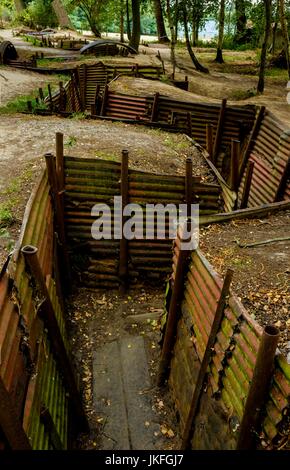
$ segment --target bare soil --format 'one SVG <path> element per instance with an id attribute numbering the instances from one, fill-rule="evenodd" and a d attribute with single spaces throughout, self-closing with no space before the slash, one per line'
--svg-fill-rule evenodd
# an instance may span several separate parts
<path id="1" fill-rule="evenodd" d="M 289 318 L 290 306 L 290 211 L 286 211 L 263 220 L 250 220 L 234 221 L 230 224 L 214 225 L 201 230 L 200 239 L 200 245 L 207 258 L 218 272 L 223 275 L 228 268 L 234 269 L 233 289 L 248 310 L 251 316 L 262 326 L 273 324 L 279 328 L 281 332 L 279 347 L 281 351 L 287 355 L 290 354 L 290 322 Z M 279 238 L 289 238 L 288 240 L 269 244 L 246 248 L 241 248 L 237 242 L 243 245 L 270 240 Z"/>
<path id="2" fill-rule="evenodd" d="M 51 79 L 49 79 L 36 73 L 26 71 L 22 71 L 18 69 L 14 69 L 10 67 L 0 67 L 0 107 L 4 106 L 8 103 L 16 98 L 21 96 L 28 95 L 36 90 L 40 87 L 46 86 Z"/>

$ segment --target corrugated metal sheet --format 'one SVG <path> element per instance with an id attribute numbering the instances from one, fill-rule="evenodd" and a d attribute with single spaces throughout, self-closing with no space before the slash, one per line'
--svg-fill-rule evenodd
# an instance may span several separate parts
<path id="1" fill-rule="evenodd" d="M 275 202 L 278 189 L 282 178 L 286 170 L 290 155 L 290 132 L 285 125 L 279 122 L 276 117 L 267 111 L 265 115 L 260 128 L 252 151 L 249 158 L 254 164 L 254 168 L 248 203 L 248 207 L 253 207 L 268 203 Z M 284 192 L 284 200 L 290 199 L 290 175 L 288 175 L 288 183 L 286 183 L 286 188 Z M 241 199 L 244 187 L 245 178 L 244 174 L 239 190 L 239 199 Z"/>
<path id="2" fill-rule="evenodd" d="M 113 208 L 113 196 L 120 196 L 120 185 L 121 167 L 120 163 L 95 159 L 65 157 L 65 218 L 68 237 L 72 252 L 77 251 L 74 261 L 78 267 L 80 278 L 85 284 L 91 287 L 118 286 L 119 282 L 118 276 L 119 240 L 104 240 L 96 241 L 92 239 L 91 230 L 95 218 L 91 214 L 92 207 L 97 203 L 104 203 Z M 129 203 L 137 203 L 144 208 L 146 204 L 181 204 L 185 202 L 185 177 L 153 174 L 129 169 Z M 155 276 L 170 273 L 171 267 L 172 240 L 168 237 L 169 227 L 167 223 L 166 240 L 133 240 L 129 242 L 129 272 L 132 280 L 140 275 Z M 220 198 L 220 187 L 215 184 L 202 183 L 200 178 L 193 178 L 193 202 L 200 204 L 201 214 L 215 213 L 219 210 Z M 111 225 L 112 234 L 114 229 L 114 216 L 112 216 Z M 144 211 L 141 219 L 146 215 Z"/>
<path id="3" fill-rule="evenodd" d="M 44 172 L 38 185 L 32 195 L 26 210 L 17 250 L 9 268 L 10 273 L 3 278 L 0 283 L 0 341 L 1 351 L 0 374 L 6 388 L 16 406 L 25 431 L 29 438 L 33 449 L 54 449 L 49 429 L 45 426 L 41 417 L 42 408 L 48 408 L 54 424 L 59 434 L 63 448 L 67 448 L 68 442 L 68 425 L 69 391 L 63 382 L 61 370 L 53 357 L 54 352 L 51 348 L 50 342 L 45 331 L 43 322 L 38 315 L 38 310 L 40 302 L 32 288 L 33 284 L 25 268 L 24 260 L 19 250 L 23 245 L 33 245 L 38 247 L 38 256 L 42 271 L 47 280 L 48 289 L 65 346 L 69 350 L 65 321 L 56 292 L 56 286 L 52 276 L 54 271 L 53 246 L 53 213 L 46 174 Z M 13 282 L 12 290 L 7 288 Z"/>
<path id="4" fill-rule="evenodd" d="M 195 420 L 195 429 L 191 446 L 195 449 L 220 450 L 236 448 L 241 423 L 255 365 L 262 332 L 262 328 L 253 320 L 232 291 L 231 293 L 219 333 L 216 338 L 212 359 L 209 367 L 207 384 L 202 395 L 198 414 Z M 182 431 L 186 422 L 197 376 L 204 353 L 221 290 L 222 281 L 199 251 L 195 251 L 192 255 L 184 291 L 181 316 L 178 324 L 177 335 L 171 363 L 169 383 L 180 420 Z M 265 409 L 263 423 L 264 439 L 270 449 L 284 442 L 289 432 L 290 367 L 285 358 L 279 356 L 277 361 L 269 396 Z M 175 273 L 179 249 L 177 240 L 174 247 L 173 266 L 173 282 Z"/>

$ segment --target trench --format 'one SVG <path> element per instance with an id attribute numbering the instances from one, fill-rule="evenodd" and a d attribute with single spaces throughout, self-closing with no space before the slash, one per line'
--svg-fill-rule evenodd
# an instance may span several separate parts
<path id="1" fill-rule="evenodd" d="M 270 211 L 289 208 L 289 131 L 266 109 L 228 106 L 225 101 L 219 106 L 175 101 L 158 95 L 138 98 L 114 93 L 105 85 L 100 96 L 86 85 L 105 67 L 98 65 L 97 70 L 84 67 L 78 73 L 83 76 L 78 85 L 74 79 L 54 97 L 49 97 L 49 112 L 68 113 L 75 110 L 75 106 L 91 106 L 91 119 L 115 119 L 184 132 L 208 150 L 201 149 L 205 163 L 215 179 L 210 184 L 195 176 L 192 161 L 188 159 L 184 176 L 154 174 L 131 169 L 125 150 L 119 162 L 64 156 L 62 134 L 57 135 L 56 156 L 46 154 L 46 168 L 28 204 L 17 248 L 0 272 L 0 291 L 2 356 L 0 390 L 0 444 L 2 448 L 65 449 L 75 447 L 101 449 L 178 449 L 185 445 L 195 449 L 234 449 L 281 445 L 287 433 L 280 437 L 289 415 L 289 366 L 283 356 L 275 357 L 278 333 L 276 328 L 264 330 L 251 317 L 230 287 L 231 273 L 222 279 L 197 248 L 182 255 L 180 232 L 174 242 L 168 237 L 169 225 L 166 219 L 166 239 L 132 240 L 92 239 L 91 229 L 94 217 L 90 209 L 98 201 L 113 209 L 113 197 L 121 195 L 126 202 L 137 203 L 141 206 L 140 219 L 146 203 L 200 205 L 202 225 L 256 215 L 261 217 Z M 262 363 L 264 375 L 270 374 L 259 396 L 257 384 Z M 264 414 L 252 422 L 253 411 L 262 401 Z M 268 340 L 269 363 L 259 354 Z M 114 229 L 115 218 L 108 214 L 109 232 Z M 253 428 L 260 433 L 258 438 L 248 431 Z M 121 217 L 122 228 L 126 220 Z"/>

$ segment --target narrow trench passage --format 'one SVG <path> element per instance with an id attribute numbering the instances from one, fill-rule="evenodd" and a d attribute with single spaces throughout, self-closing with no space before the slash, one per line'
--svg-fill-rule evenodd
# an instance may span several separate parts
<path id="1" fill-rule="evenodd" d="M 84 405 L 89 419 L 91 431 L 90 435 L 81 435 L 78 444 L 81 449 L 110 450 L 168 450 L 180 448 L 177 420 L 168 390 L 160 390 L 156 385 L 156 377 L 159 361 L 162 317 L 164 309 L 164 289 L 141 285 L 131 290 L 124 296 L 120 296 L 119 291 L 95 291 L 84 288 L 78 288 L 71 298 L 68 306 L 70 331 L 74 363 L 80 378 Z"/>

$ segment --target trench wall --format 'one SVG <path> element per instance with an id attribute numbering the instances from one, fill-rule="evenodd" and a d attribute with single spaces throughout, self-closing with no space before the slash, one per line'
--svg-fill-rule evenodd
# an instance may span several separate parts
<path id="1" fill-rule="evenodd" d="M 114 226 L 114 220 L 113 197 L 121 195 L 121 164 L 117 162 L 93 159 L 70 157 L 65 157 L 64 161 L 65 175 L 65 217 L 66 229 L 71 252 L 78 253 L 74 258 L 74 263 L 78 268 L 78 274 L 82 282 L 90 286 L 116 287 L 119 283 L 118 276 L 120 241 L 111 239 L 111 232 L 108 240 L 93 240 L 91 230 L 93 224 L 97 217 L 91 215 L 92 207 L 98 203 L 106 203 L 112 210 L 112 216 L 110 220 L 113 234 Z M 146 204 L 173 204 L 177 205 L 185 203 L 185 177 L 179 176 L 153 174 L 129 169 L 128 177 L 128 191 L 129 203 L 137 203 L 144 209 Z M 168 223 L 165 240 L 130 240 L 128 245 L 129 255 L 129 275 L 132 280 L 142 276 L 157 278 L 170 273 L 170 263 L 172 248 L 172 241 L 168 237 Z M 200 204 L 201 215 L 216 213 L 220 211 L 220 185 L 203 183 L 198 177 L 193 179 L 192 190 L 192 202 Z M 156 220 L 154 226 L 156 231 Z"/>
<path id="2" fill-rule="evenodd" d="M 262 332 L 261 327 L 252 319 L 235 294 L 231 291 L 223 316 L 221 327 L 216 337 L 205 385 L 202 391 L 198 411 L 194 421 L 194 431 L 191 443 L 192 449 L 205 450 L 232 450 L 236 449 L 247 397 L 255 365 Z M 202 253 L 197 249 L 190 257 L 182 299 L 180 318 L 178 323 L 176 339 L 172 357 L 169 384 L 173 397 L 182 432 L 186 423 L 198 375 L 221 292 L 223 279 L 217 275 Z M 277 448 L 286 441 L 289 430 L 290 369 L 285 357 L 278 355 L 276 359 L 275 368 L 265 408 L 263 410 L 262 425 L 256 440 L 256 448 L 265 448 L 265 442 L 268 449 Z M 174 283 L 179 251 L 177 240 L 174 249 L 172 283 Z"/>
<path id="3" fill-rule="evenodd" d="M 21 234 L 16 251 L 7 268 L 3 268 L 0 281 L 0 348 L 1 352 L 0 369 L 1 393 L 8 397 L 9 406 L 0 413 L 5 412 L 5 419 L 0 421 L 3 436 L 2 447 L 8 448 L 18 446 L 17 442 L 10 442 L 5 433 L 9 425 L 17 439 L 19 428 L 23 430 L 32 449 L 42 450 L 53 449 L 66 449 L 70 446 L 74 419 L 71 406 L 70 389 L 64 379 L 57 352 L 54 348 L 43 315 L 44 299 L 39 292 L 34 280 L 26 266 L 20 248 L 26 245 L 32 245 L 38 248 L 38 258 L 47 287 L 63 342 L 69 354 L 69 347 L 58 282 L 58 266 L 55 253 L 56 247 L 52 203 L 46 173 L 43 173 L 38 185 L 32 194 L 25 213 Z M 4 403 L 4 395 L 1 395 L 0 402 Z"/>

